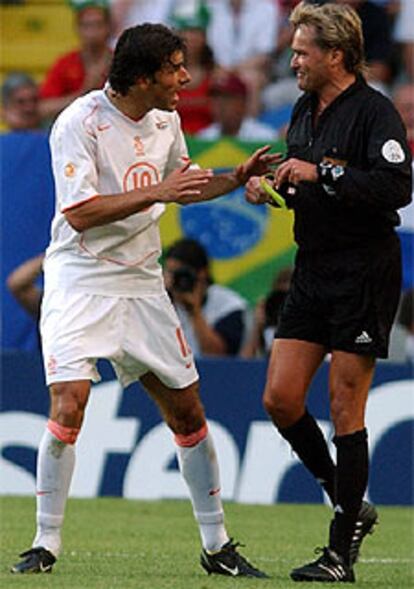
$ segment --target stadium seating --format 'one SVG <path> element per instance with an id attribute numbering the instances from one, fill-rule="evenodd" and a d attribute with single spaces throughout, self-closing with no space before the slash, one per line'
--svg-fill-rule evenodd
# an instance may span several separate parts
<path id="1" fill-rule="evenodd" d="M 0 20 L 2 24 L 1 61 L 0 75 L 1 79 L 11 71 L 23 71 L 31 75 L 38 80 L 42 79 L 47 69 L 57 56 L 77 46 L 77 37 L 73 25 L 73 17 L 72 12 L 68 5 L 61 0 L 28 0 L 22 5 L 0 5 Z"/>

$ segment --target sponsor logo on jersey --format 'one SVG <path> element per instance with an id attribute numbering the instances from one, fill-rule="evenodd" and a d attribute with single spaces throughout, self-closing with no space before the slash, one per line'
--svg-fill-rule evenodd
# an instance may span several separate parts
<path id="1" fill-rule="evenodd" d="M 162 119 L 158 119 L 155 124 L 157 128 L 157 129 L 162 130 L 168 127 L 168 123 L 166 120 Z"/>

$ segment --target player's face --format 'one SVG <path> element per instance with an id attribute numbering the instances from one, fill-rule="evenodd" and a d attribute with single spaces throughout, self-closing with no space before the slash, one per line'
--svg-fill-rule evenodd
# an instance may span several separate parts
<path id="1" fill-rule="evenodd" d="M 155 74 L 154 79 L 151 85 L 152 101 L 152 107 L 158 109 L 171 111 L 175 110 L 179 101 L 179 92 L 191 79 L 184 62 L 184 56 L 182 51 L 176 51 L 170 57 L 161 69 Z"/>
<path id="2" fill-rule="evenodd" d="M 319 92 L 330 80 L 330 71 L 329 67 L 330 59 L 330 52 L 322 50 L 314 41 L 314 32 L 313 27 L 301 25 L 297 29 L 294 34 L 292 45 L 293 55 L 291 61 L 291 67 L 294 71 L 296 75 L 298 86 L 302 91 L 312 91 Z"/>

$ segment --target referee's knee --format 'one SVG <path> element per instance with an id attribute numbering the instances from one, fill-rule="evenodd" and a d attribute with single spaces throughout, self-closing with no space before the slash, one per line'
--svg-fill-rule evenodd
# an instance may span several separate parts
<path id="1" fill-rule="evenodd" d="M 270 394 L 265 394 L 263 398 L 263 404 L 266 411 L 277 428 L 283 428 L 288 427 L 297 421 L 304 414 L 304 407 L 302 402 L 299 402 L 286 396 L 278 396 Z"/>

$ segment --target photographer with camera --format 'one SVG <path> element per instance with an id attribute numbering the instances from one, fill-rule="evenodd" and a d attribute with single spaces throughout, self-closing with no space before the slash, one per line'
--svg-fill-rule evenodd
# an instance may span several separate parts
<path id="1" fill-rule="evenodd" d="M 179 317 L 186 340 L 192 351 L 194 356 L 207 355 L 236 355 L 239 351 L 247 330 L 248 308 L 247 302 L 235 292 L 228 288 L 220 285 L 214 284 L 210 272 L 208 255 L 204 248 L 198 241 L 185 238 L 174 243 L 166 253 L 164 268 L 164 274 L 166 286 Z"/>
<path id="2" fill-rule="evenodd" d="M 251 358 L 264 356 L 270 353 L 273 340 L 276 332 L 279 314 L 286 296 L 289 289 L 293 270 L 289 265 L 281 269 L 275 276 L 273 280 L 270 292 L 263 298 L 258 301 L 255 308 L 253 325 L 250 336 L 243 348 L 240 355 L 245 358 Z"/>

